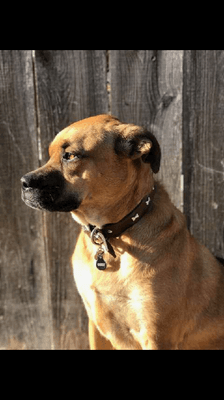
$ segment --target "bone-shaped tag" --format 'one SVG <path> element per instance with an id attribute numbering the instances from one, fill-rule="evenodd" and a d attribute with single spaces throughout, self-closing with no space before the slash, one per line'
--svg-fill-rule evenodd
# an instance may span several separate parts
<path id="1" fill-rule="evenodd" d="M 139 218 L 139 214 L 136 214 L 135 217 L 130 218 L 134 221 L 138 218 Z"/>

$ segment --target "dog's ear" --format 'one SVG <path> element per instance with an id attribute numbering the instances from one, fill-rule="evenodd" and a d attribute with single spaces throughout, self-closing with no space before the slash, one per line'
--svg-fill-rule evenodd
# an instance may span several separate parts
<path id="1" fill-rule="evenodd" d="M 119 134 L 117 137 L 115 144 L 115 150 L 117 154 L 122 154 L 125 156 L 134 160 L 141 157 L 144 163 L 150 163 L 153 172 L 158 173 L 160 168 L 161 152 L 159 144 L 155 136 L 150 132 L 134 125 L 119 125 Z"/>

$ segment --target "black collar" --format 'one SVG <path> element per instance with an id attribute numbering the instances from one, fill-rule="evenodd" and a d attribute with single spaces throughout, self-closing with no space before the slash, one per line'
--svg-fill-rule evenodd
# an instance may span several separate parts
<path id="1" fill-rule="evenodd" d="M 98 228 L 92 225 L 84 226 L 83 228 L 86 233 L 90 235 L 92 242 L 100 247 L 102 255 L 105 251 L 109 252 L 116 259 L 116 255 L 112 246 L 109 242 L 110 238 L 115 238 L 119 237 L 128 229 L 137 223 L 143 216 L 147 211 L 151 211 L 153 206 L 153 200 L 156 190 L 156 185 L 150 194 L 146 195 L 138 205 L 126 216 L 120 221 L 116 223 L 103 225 L 102 228 Z M 102 245 L 105 248 L 102 251 Z"/>

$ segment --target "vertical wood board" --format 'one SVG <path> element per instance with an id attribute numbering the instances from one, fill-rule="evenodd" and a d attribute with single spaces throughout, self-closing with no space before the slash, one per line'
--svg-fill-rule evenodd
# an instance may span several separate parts
<path id="1" fill-rule="evenodd" d="M 0 180 L 0 309 L 0 348 L 17 348 L 32 349 L 51 348 L 52 329 L 51 324 L 51 311 L 48 294 L 48 279 L 44 254 L 44 245 L 42 235 L 42 215 L 27 207 L 21 200 L 21 190 L 20 179 L 22 175 L 38 166 L 34 97 L 32 58 L 31 51 L 0 50 L 0 157 L 2 166 Z"/>
<path id="2" fill-rule="evenodd" d="M 158 50 L 110 50 L 111 60 L 110 66 L 111 72 L 111 112 L 125 122 L 134 123 L 152 130 L 158 139 L 162 150 L 162 156 L 161 171 L 158 176 L 162 181 L 167 189 L 173 202 L 178 208 L 182 209 L 183 203 L 183 196 L 181 188 L 182 162 L 182 87 L 183 71 L 182 67 L 183 59 L 183 50 L 164 51 Z"/>
<path id="3" fill-rule="evenodd" d="M 217 256 L 224 258 L 224 205 L 223 201 L 224 195 L 224 136 L 223 132 L 224 120 L 224 50 L 190 50 L 185 52 L 184 61 L 184 130 L 183 134 L 184 142 L 185 199 L 185 209 L 188 219 L 188 224 L 193 234 Z"/>

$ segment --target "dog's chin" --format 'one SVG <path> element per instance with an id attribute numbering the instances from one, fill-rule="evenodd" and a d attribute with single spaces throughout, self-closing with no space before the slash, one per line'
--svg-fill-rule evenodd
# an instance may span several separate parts
<path id="1" fill-rule="evenodd" d="M 42 211 L 43 209 L 40 205 L 35 202 L 32 202 L 28 200 L 24 200 L 25 204 L 31 208 L 36 210 L 40 210 Z"/>
<path id="2" fill-rule="evenodd" d="M 28 195 L 22 191 L 22 195 L 21 197 L 25 204 L 31 208 L 37 210 L 53 212 L 69 212 L 77 210 L 81 203 L 81 201 L 75 196 L 69 196 L 68 198 L 56 200 L 48 196 L 46 197 L 38 197 L 34 195 Z"/>
<path id="3" fill-rule="evenodd" d="M 35 196 L 31 196 L 30 193 L 25 193 L 22 189 L 21 194 L 21 198 L 27 206 L 36 210 L 41 210 L 43 209 L 39 203 L 34 197 Z"/>

